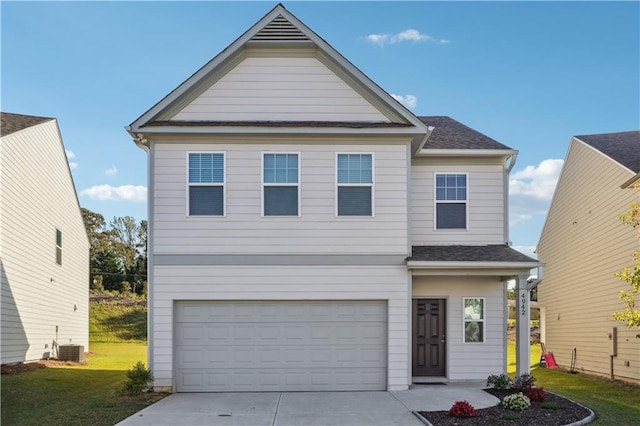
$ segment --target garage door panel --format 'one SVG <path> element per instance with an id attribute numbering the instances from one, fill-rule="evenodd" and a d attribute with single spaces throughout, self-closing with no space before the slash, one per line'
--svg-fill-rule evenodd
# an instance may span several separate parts
<path id="1" fill-rule="evenodd" d="M 180 373 L 177 379 L 177 385 L 181 392 L 204 392 L 251 391 L 307 391 L 311 389 L 315 391 L 380 390 L 380 382 L 385 380 L 385 374 L 378 369 L 359 369 L 355 371 L 351 369 L 341 369 L 337 372 L 331 368 L 311 370 L 301 369 L 290 369 L 285 372 L 271 372 L 267 371 L 257 372 L 253 370 L 244 371 Z"/>
<path id="2" fill-rule="evenodd" d="M 342 302 L 319 301 L 315 302 L 177 302 L 175 331 L 176 383 L 178 392 L 237 391 L 369 390 L 386 390 L 386 302 Z"/>

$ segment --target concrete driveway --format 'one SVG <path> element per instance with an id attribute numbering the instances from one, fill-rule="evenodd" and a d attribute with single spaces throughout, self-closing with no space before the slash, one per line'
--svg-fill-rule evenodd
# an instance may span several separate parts
<path id="1" fill-rule="evenodd" d="M 288 392 L 234 393 L 190 393 L 173 394 L 118 423 L 123 426 L 154 425 L 295 426 L 365 425 L 370 426 L 423 426 L 422 422 L 413 415 L 412 411 L 448 410 L 456 400 L 467 400 L 478 409 L 496 405 L 500 400 L 481 390 L 480 384 L 450 384 L 422 386 L 407 391 L 387 392 Z"/>

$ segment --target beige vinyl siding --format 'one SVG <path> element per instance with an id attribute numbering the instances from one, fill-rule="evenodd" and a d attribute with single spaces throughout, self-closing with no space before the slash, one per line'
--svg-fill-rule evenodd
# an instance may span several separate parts
<path id="1" fill-rule="evenodd" d="M 631 177 L 632 173 L 594 149 L 575 139 L 571 143 L 537 250 L 540 260 L 546 263 L 545 278 L 538 290 L 539 303 L 545 310 L 545 343 L 548 350 L 553 352 L 556 360 L 562 366 L 570 366 L 572 350 L 576 347 L 576 369 L 610 375 L 609 336 L 612 327 L 618 327 L 618 356 L 614 358 L 614 373 L 616 377 L 640 381 L 640 346 L 634 337 L 638 330 L 628 330 L 624 324 L 611 320 L 611 314 L 624 308 L 618 297 L 620 290 L 629 290 L 630 286 L 612 275 L 633 263 L 632 254 L 638 248 L 637 231 L 619 222 L 618 214 L 629 209 L 630 202 L 637 200 L 637 191 L 621 189 L 619 185 Z"/>
<path id="2" fill-rule="evenodd" d="M 293 146 L 262 138 L 244 139 L 239 143 L 233 139 L 221 139 L 214 143 L 154 144 L 154 253 L 189 254 L 286 254 L 290 253 L 305 254 L 338 253 L 361 254 L 407 254 L 407 171 L 403 166 L 407 161 L 407 152 L 405 143 L 388 144 L 376 143 L 369 139 L 333 140 L 305 137 L 298 137 L 295 148 L 300 160 L 300 217 L 262 217 L 261 184 L 262 152 L 290 152 Z M 186 156 L 189 151 L 209 151 L 226 152 L 226 217 L 188 217 L 186 205 Z M 374 191 L 375 217 L 336 217 L 336 152 L 362 152 L 374 154 L 375 174 Z"/>
<path id="3" fill-rule="evenodd" d="M 88 300 L 89 260 L 88 243 L 73 184 L 56 122 L 53 120 L 3 137 L 1 144 L 1 166 L 0 228 L 2 277 L 2 363 L 19 362 L 40 359 L 50 353 L 52 343 L 56 336 L 55 326 L 59 327 L 57 338 L 59 344 L 82 344 L 88 351 Z M 56 228 L 62 232 L 62 266 L 56 264 Z"/>
<path id="4" fill-rule="evenodd" d="M 430 159 L 414 158 L 412 162 L 411 209 L 411 227 L 412 231 L 411 240 L 413 245 L 454 244 L 504 244 L 504 200 L 505 196 L 503 180 L 504 172 L 502 165 L 458 164 L 439 164 Z M 468 230 L 435 230 L 434 221 L 434 179 L 435 173 L 468 173 L 468 199 L 467 204 Z"/>
<path id="5" fill-rule="evenodd" d="M 208 89 L 173 117 L 172 120 L 211 120 L 232 121 L 255 120 L 278 121 L 389 121 L 386 117 L 320 61 L 313 57 L 247 57 Z"/>
<path id="6" fill-rule="evenodd" d="M 452 381 L 479 380 L 485 380 L 489 375 L 504 373 L 506 364 L 504 347 L 506 337 L 504 333 L 505 316 L 504 299 L 504 284 L 495 277 L 476 277 L 414 276 L 413 281 L 412 297 L 416 299 L 431 298 L 446 298 L 446 369 L 448 379 Z M 463 343 L 464 332 L 463 317 L 463 301 L 464 297 L 485 297 L 485 343 Z"/>
<path id="7" fill-rule="evenodd" d="M 153 297 L 153 313 L 154 335 L 152 351 L 155 387 L 174 387 L 173 370 L 173 318 L 175 301 L 222 300 L 240 301 L 245 300 L 360 300 L 387 301 L 388 311 L 388 390 L 407 389 L 408 349 L 406 342 L 410 341 L 407 321 L 409 309 L 408 294 L 408 279 L 406 268 L 402 266 L 253 266 L 155 266 L 155 279 Z"/>

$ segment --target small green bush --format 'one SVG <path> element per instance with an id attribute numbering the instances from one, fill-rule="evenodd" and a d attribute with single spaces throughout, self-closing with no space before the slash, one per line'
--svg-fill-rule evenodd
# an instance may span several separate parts
<path id="1" fill-rule="evenodd" d="M 520 419 L 520 416 L 518 414 L 514 413 L 503 413 L 501 416 L 502 419 L 507 420 L 516 420 Z"/>
<path id="2" fill-rule="evenodd" d="M 512 382 L 509 376 L 505 374 L 501 374 L 499 375 L 490 375 L 487 380 L 486 385 L 495 389 L 500 390 L 505 390 L 511 388 Z"/>
<path id="3" fill-rule="evenodd" d="M 542 403 L 541 406 L 544 409 L 552 409 L 554 410 L 558 408 L 558 404 L 555 402 L 550 401 L 546 401 Z"/>
<path id="4" fill-rule="evenodd" d="M 530 389 L 534 387 L 535 378 L 531 375 L 526 373 L 520 375 L 516 377 L 513 383 L 513 388 L 518 390 L 522 390 L 522 391 Z"/>
<path id="5" fill-rule="evenodd" d="M 520 392 L 515 394 L 509 395 L 504 398 L 502 402 L 502 406 L 507 409 L 515 411 L 521 411 L 525 410 L 529 408 L 531 404 L 529 399 L 524 394 Z"/>
<path id="6" fill-rule="evenodd" d="M 143 363 L 139 361 L 134 367 L 126 372 L 127 379 L 124 383 L 121 393 L 125 395 L 136 395 L 140 394 L 149 388 L 154 379 L 154 377 L 150 370 L 147 369 Z"/>

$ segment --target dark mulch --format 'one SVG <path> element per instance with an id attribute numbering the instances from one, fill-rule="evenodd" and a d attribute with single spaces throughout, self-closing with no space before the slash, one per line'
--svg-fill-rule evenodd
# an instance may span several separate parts
<path id="1" fill-rule="evenodd" d="M 580 405 L 554 394 L 546 392 L 547 400 L 557 404 L 557 409 L 548 409 L 542 408 L 542 402 L 531 402 L 531 407 L 524 411 L 513 411 L 504 409 L 500 404 L 493 407 L 478 410 L 478 416 L 473 418 L 457 418 L 448 416 L 447 411 L 418 412 L 434 426 L 448 425 L 487 426 L 502 425 L 535 426 L 558 426 L 567 425 L 584 419 L 590 415 L 590 411 Z M 501 400 L 505 396 L 516 392 L 513 391 L 499 391 L 492 389 L 485 390 Z M 501 417 L 505 414 L 515 414 L 520 418 L 513 420 L 509 420 Z"/>

